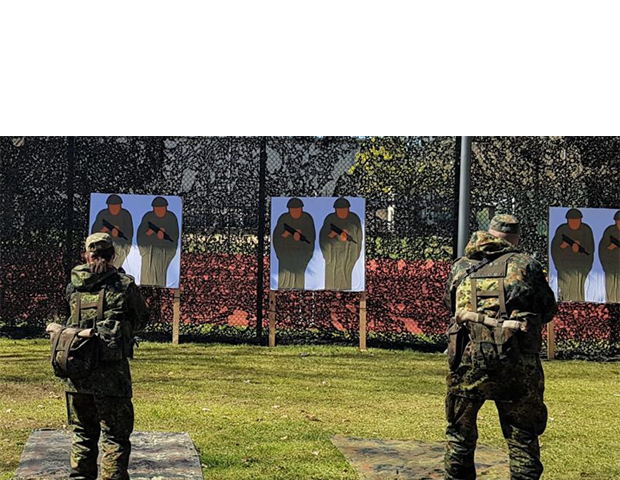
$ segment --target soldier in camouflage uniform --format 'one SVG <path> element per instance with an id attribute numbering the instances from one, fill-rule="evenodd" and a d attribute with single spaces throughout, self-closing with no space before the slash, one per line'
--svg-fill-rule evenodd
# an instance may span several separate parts
<path id="1" fill-rule="evenodd" d="M 72 313 L 66 325 L 84 328 L 92 328 L 99 313 L 85 308 L 98 304 L 100 295 L 103 297 L 102 310 L 103 321 L 96 321 L 100 337 L 100 359 L 98 368 L 88 377 L 81 379 L 62 379 L 67 393 L 68 410 L 73 430 L 73 440 L 71 458 L 71 479 L 92 480 L 97 479 L 98 440 L 103 431 L 102 447 L 101 476 L 102 480 L 124 480 L 129 478 L 127 471 L 131 446 L 129 438 L 133 430 L 134 414 L 132 402 L 132 386 L 128 359 L 133 357 L 134 333 L 146 325 L 148 313 L 144 300 L 132 278 L 113 266 L 114 254 L 113 240 L 108 233 L 94 233 L 87 238 L 85 258 L 88 263 L 73 268 L 66 294 Z"/>
<path id="2" fill-rule="evenodd" d="M 482 231 L 475 232 L 465 249 L 464 256 L 456 261 L 448 281 L 445 300 L 446 305 L 456 317 L 451 320 L 449 354 L 450 371 L 447 377 L 448 390 L 446 399 L 447 431 L 447 442 L 445 459 L 446 479 L 475 480 L 474 453 L 478 436 L 476 422 L 478 411 L 487 399 L 496 401 L 502 432 L 509 446 L 511 480 L 528 480 L 539 479 L 542 473 L 538 437 L 546 430 L 547 410 L 543 401 L 544 379 L 539 353 L 541 346 L 541 329 L 556 313 L 557 305 L 540 263 L 531 257 L 519 252 L 519 223 L 512 215 L 496 215 L 492 220 L 488 232 Z M 468 312 L 477 312 L 475 321 L 459 323 L 455 320 Z M 482 323 L 483 318 L 488 322 L 497 322 L 494 328 Z M 502 328 L 510 324 L 512 328 Z"/>

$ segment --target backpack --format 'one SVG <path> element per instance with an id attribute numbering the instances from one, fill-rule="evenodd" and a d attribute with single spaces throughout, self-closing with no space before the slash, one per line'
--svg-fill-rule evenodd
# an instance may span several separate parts
<path id="1" fill-rule="evenodd" d="M 68 378 L 75 379 L 87 377 L 98 367 L 101 362 L 118 361 L 128 357 L 128 352 L 124 345 L 123 324 L 117 308 L 112 305 L 106 305 L 106 295 L 105 287 L 99 291 L 96 301 L 88 302 L 82 301 L 84 295 L 93 296 L 89 293 L 76 292 L 74 312 L 68 322 L 74 325 L 63 327 L 59 325 L 51 332 L 52 365 L 55 375 L 61 378 Z M 92 328 L 82 328 L 81 324 L 91 324 Z"/>
<path id="2" fill-rule="evenodd" d="M 497 299 L 499 307 L 494 327 L 481 322 L 482 318 L 478 321 L 468 321 L 468 328 L 472 345 L 472 359 L 473 367 L 483 370 L 493 371 L 501 368 L 510 361 L 518 358 L 519 354 L 518 344 L 512 328 L 505 328 L 504 322 L 516 323 L 508 320 L 504 282 L 507 272 L 507 263 L 516 253 L 507 253 L 489 262 L 469 275 L 471 283 L 471 298 L 470 309 L 473 313 L 478 311 L 478 299 L 493 298 Z M 485 280 L 497 280 L 498 286 L 496 290 L 481 290 L 478 285 Z"/>
<path id="3" fill-rule="evenodd" d="M 474 315 L 465 315 L 469 317 L 465 321 L 458 319 L 460 312 L 453 312 L 455 316 L 448 329 L 448 360 L 451 371 L 455 371 L 459 366 L 467 344 L 471 342 L 471 357 L 473 368 L 490 371 L 498 370 L 510 360 L 516 360 L 520 354 L 514 331 L 525 328 L 520 322 L 509 320 L 506 304 L 504 281 L 507 273 L 507 263 L 516 253 L 511 252 L 492 260 L 488 257 L 481 261 L 469 260 L 472 264 L 462 277 L 458 279 L 452 291 L 452 305 L 456 305 L 456 291 L 461 283 L 469 276 L 471 284 L 471 298 L 469 309 Z M 492 319 L 484 315 L 478 313 L 478 302 L 479 298 L 496 298 L 499 306 L 497 317 Z M 495 280 L 499 287 L 495 290 L 481 290 L 478 285 L 485 280 Z M 469 325 L 465 328 L 465 322 Z"/>
<path id="4" fill-rule="evenodd" d="M 103 319 L 104 296 L 105 292 L 103 288 L 99 293 L 97 302 L 85 303 L 81 302 L 81 293 L 77 292 L 73 318 L 79 326 L 83 309 L 97 308 L 96 318 L 92 328 L 64 327 L 57 324 L 50 325 L 47 330 L 51 332 L 51 361 L 54 373 L 58 377 L 62 378 L 79 379 L 89 376 L 99 365 L 99 345 L 97 327 L 97 323 Z"/>

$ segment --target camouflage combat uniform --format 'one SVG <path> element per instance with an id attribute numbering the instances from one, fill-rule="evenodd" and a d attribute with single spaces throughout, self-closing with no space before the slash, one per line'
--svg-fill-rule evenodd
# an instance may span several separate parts
<path id="1" fill-rule="evenodd" d="M 102 445 L 101 478 L 105 480 L 124 480 L 129 478 L 127 470 L 131 448 L 129 438 L 133 430 L 134 415 L 132 401 L 132 387 L 128 358 L 133 358 L 133 333 L 143 328 L 148 320 L 148 312 L 143 298 L 131 277 L 114 268 L 102 274 L 93 274 L 87 264 L 75 267 L 71 274 L 71 282 L 67 287 L 67 299 L 73 313 L 66 324 L 86 328 L 92 327 L 94 317 L 83 314 L 77 326 L 75 316 L 75 306 L 78 291 L 82 302 L 96 302 L 100 292 L 104 287 L 104 322 L 98 322 L 99 329 L 120 320 L 120 340 L 117 353 L 111 353 L 112 361 L 102 357 L 99 366 L 89 377 L 77 380 L 62 379 L 67 394 L 68 409 L 73 430 L 73 440 L 71 456 L 71 479 L 93 480 L 97 478 L 98 439 L 103 431 Z M 108 234 L 97 233 L 88 238 L 100 236 L 111 240 Z"/>
<path id="2" fill-rule="evenodd" d="M 551 320 L 557 309 L 554 295 L 549 287 L 541 264 L 530 256 L 520 253 L 516 245 L 482 230 L 474 233 L 465 250 L 465 256 L 455 262 L 447 286 L 445 302 L 452 312 L 459 309 L 471 310 L 471 280 L 465 273 L 473 264 L 470 260 L 496 259 L 508 253 L 513 253 L 506 262 L 504 281 L 505 306 L 509 320 L 526 321 L 528 326 L 526 332 L 518 331 L 512 334 L 498 366 L 488 366 L 471 341 L 473 328 L 488 329 L 483 325 L 466 323 L 464 349 L 459 366 L 452 366 L 447 378 L 448 391 L 446 399 L 447 439 L 445 462 L 447 479 L 467 480 L 476 478 L 474 455 L 478 433 L 476 423 L 477 415 L 485 400 L 495 400 L 502 430 L 509 447 L 511 480 L 526 480 L 539 479 L 543 469 L 540 459 L 538 436 L 544 432 L 547 420 L 547 411 L 543 402 L 544 378 L 539 356 L 542 326 Z M 477 303 L 477 312 L 496 318 L 500 306 L 497 298 L 480 296 Z M 498 291 L 498 279 L 485 278 L 477 281 L 476 291 Z M 507 223 L 519 223 L 511 216 L 501 215 L 494 218 L 496 229 Z M 451 324 L 451 331 L 457 325 Z"/>

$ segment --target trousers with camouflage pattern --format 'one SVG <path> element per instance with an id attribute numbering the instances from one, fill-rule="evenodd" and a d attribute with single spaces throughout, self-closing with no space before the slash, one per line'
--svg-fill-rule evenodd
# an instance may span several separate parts
<path id="1" fill-rule="evenodd" d="M 538 480 L 542 474 L 543 468 L 540 458 L 540 452 L 538 438 L 545 430 L 547 421 L 547 410 L 543 401 L 544 385 L 544 375 L 538 358 L 531 360 L 532 368 L 528 374 L 521 378 L 521 390 L 525 394 L 514 400 L 495 400 L 499 416 L 502 432 L 508 444 L 510 461 L 511 480 Z M 445 458 L 446 480 L 471 480 L 476 478 L 474 459 L 474 453 L 478 436 L 477 423 L 478 413 L 485 401 L 484 397 L 468 397 L 449 392 L 446 398 L 447 434 L 447 445 Z"/>
<path id="2" fill-rule="evenodd" d="M 70 479 L 83 480 L 96 480 L 98 472 L 97 461 L 100 432 L 103 432 L 102 444 L 101 475 L 101 480 L 129 480 L 128 466 L 131 449 L 130 436 L 133 430 L 134 420 L 134 412 L 131 398 L 127 397 L 101 396 L 78 393 L 67 393 L 70 418 L 73 429 L 73 441 L 71 455 L 71 470 Z"/>

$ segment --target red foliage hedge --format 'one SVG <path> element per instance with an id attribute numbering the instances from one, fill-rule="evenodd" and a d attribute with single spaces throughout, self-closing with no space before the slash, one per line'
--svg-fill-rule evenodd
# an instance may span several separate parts
<path id="1" fill-rule="evenodd" d="M 449 262 L 372 259 L 367 261 L 368 325 L 371 335 L 403 338 L 424 336 L 433 341 L 443 342 L 449 316 L 441 301 L 450 266 Z M 184 254 L 182 261 L 181 314 L 182 332 L 201 334 L 203 325 L 243 327 L 256 325 L 257 260 L 255 256 L 226 254 Z M 5 325 L 16 327 L 28 324 L 43 328 L 54 313 L 65 315 L 64 285 L 65 277 L 61 258 L 42 259 L 23 258 L 22 262 L 2 266 L 2 315 Z M 309 331 L 325 336 L 344 334 L 355 336 L 358 329 L 359 294 L 344 292 L 277 292 L 277 325 L 280 330 Z M 584 303 L 563 303 L 554 323 L 559 348 L 575 348 L 584 350 L 617 348 L 619 340 L 620 306 Z M 143 288 L 153 314 L 150 332 L 170 332 L 172 313 L 172 293 L 165 289 Z M 269 285 L 269 264 L 265 261 L 265 285 Z M 263 306 L 268 306 L 266 291 Z"/>

